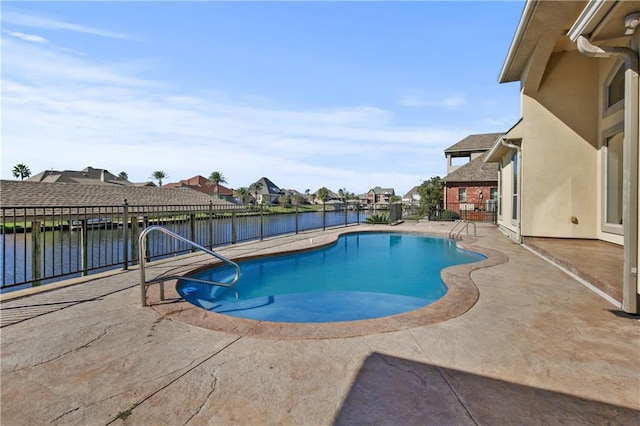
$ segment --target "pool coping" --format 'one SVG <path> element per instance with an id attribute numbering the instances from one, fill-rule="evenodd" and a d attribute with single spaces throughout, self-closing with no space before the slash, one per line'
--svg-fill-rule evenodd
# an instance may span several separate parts
<path id="1" fill-rule="evenodd" d="M 457 242 L 457 246 L 486 256 L 482 261 L 449 267 L 441 270 L 441 277 L 449 289 L 440 300 L 421 308 L 400 314 L 380 318 L 342 322 L 320 323 L 300 323 L 261 321 L 233 317 L 205 310 L 185 301 L 177 292 L 175 288 L 177 280 L 170 280 L 165 283 L 164 300 L 160 300 L 159 286 L 153 286 L 147 289 L 147 302 L 156 312 L 174 321 L 214 331 L 266 339 L 330 339 L 352 337 L 397 331 L 439 323 L 462 315 L 471 309 L 478 301 L 479 291 L 471 276 L 471 272 L 508 262 L 508 257 L 500 251 L 476 245 L 477 238 L 465 236 Z M 323 242 L 310 247 L 300 247 L 293 243 L 288 250 L 286 245 L 277 253 L 256 254 L 234 257 L 233 261 L 242 261 L 281 254 L 289 254 L 314 250 L 334 244 L 339 237 L 347 234 L 367 232 L 382 232 L 421 235 L 443 238 L 443 236 L 426 232 L 394 230 L 382 230 L 371 229 L 354 231 L 345 229 L 332 235 Z M 179 273 L 184 276 L 219 264 L 219 262 L 211 262 L 197 267 L 184 266 Z"/>

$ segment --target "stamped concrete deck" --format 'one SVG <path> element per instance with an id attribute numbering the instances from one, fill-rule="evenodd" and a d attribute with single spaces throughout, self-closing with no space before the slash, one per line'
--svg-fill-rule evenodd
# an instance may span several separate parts
<path id="1" fill-rule="evenodd" d="M 387 424 L 391 425 L 432 424 L 637 424 L 640 419 L 640 323 L 533 253 L 507 239 L 492 226 L 479 226 L 477 240 L 464 243 L 490 256 L 481 267 L 449 271 L 446 280 L 458 283 L 470 279 L 477 295 L 461 309 L 456 298 L 413 318 L 379 320 L 387 329 L 355 327 L 356 333 L 345 333 L 344 325 L 336 324 L 337 336 L 325 330 L 314 335 L 314 328 L 278 335 L 278 329 L 292 327 L 255 322 L 228 327 L 207 313 L 180 315 L 186 309 L 166 310 L 166 306 L 181 306 L 175 299 L 160 303 L 149 293 L 153 307 L 141 308 L 138 270 L 101 275 L 82 284 L 2 302 L 0 418 L 1 425 L 65 424 L 97 425 L 114 424 L 225 424 L 252 425 L 277 424 Z M 253 256 L 276 251 L 305 249 L 336 237 L 343 229 L 286 237 L 224 248 L 221 253 L 231 257 Z M 194 267 L 206 261 L 199 255 L 155 264 L 153 274 Z M 389 230 L 446 234 L 450 225 L 435 223 L 401 224 Z"/>

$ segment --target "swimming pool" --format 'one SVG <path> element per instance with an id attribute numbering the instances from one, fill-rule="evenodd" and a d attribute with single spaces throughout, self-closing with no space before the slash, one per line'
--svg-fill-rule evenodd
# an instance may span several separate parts
<path id="1" fill-rule="evenodd" d="M 189 302 L 204 309 L 241 318 L 279 322 L 303 322 L 307 323 L 351 321 L 389 316 L 421 308 L 438 300 L 446 293 L 447 289 L 440 277 L 441 270 L 450 266 L 482 260 L 485 256 L 457 248 L 454 240 L 444 238 L 398 233 L 366 233 L 343 234 L 332 246 L 306 252 L 281 255 L 240 262 L 241 276 L 236 286 L 230 288 L 180 281 L 176 287 L 179 295 Z M 222 266 L 198 273 L 195 277 L 207 280 L 228 281 L 233 274 L 233 269 Z"/>

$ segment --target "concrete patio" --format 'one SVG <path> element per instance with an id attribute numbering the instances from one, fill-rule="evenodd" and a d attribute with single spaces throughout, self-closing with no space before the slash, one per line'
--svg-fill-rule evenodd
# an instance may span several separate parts
<path id="1" fill-rule="evenodd" d="M 423 315 L 381 320 L 373 328 L 335 325 L 336 335 L 331 335 L 330 325 L 302 328 L 300 333 L 280 333 L 278 329 L 295 329 L 286 324 L 233 321 L 201 311 L 191 316 L 176 314 L 181 302 L 159 303 L 149 291 L 154 307 L 141 307 L 138 269 L 96 275 L 83 283 L 17 298 L 3 295 L 1 306 L 1 395 L 0 422 L 4 425 L 62 424 L 98 425 L 117 424 L 147 425 L 207 424 L 238 425 L 294 424 L 298 425 L 361 424 L 409 425 L 520 424 L 637 424 L 640 420 L 640 321 L 628 315 L 540 257 L 505 237 L 492 225 L 478 225 L 478 238 L 464 240 L 464 244 L 490 256 L 480 265 L 447 271 L 446 281 L 473 281 L 469 306 L 448 301 L 423 311 Z M 287 250 L 299 250 L 330 242 L 342 232 L 371 229 L 365 225 L 223 247 L 220 252 L 227 257 L 252 256 Z M 421 222 L 374 229 L 446 235 L 452 224 Z M 198 255 L 159 263 L 149 270 L 154 274 L 194 267 L 205 261 Z"/>

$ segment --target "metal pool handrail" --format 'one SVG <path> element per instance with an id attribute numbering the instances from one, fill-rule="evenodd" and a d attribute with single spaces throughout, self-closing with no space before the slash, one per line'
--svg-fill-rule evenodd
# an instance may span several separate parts
<path id="1" fill-rule="evenodd" d="M 138 241 L 140 257 L 140 280 L 141 298 L 142 306 L 147 306 L 146 299 L 146 289 L 149 285 L 156 284 L 160 284 L 160 300 L 164 300 L 164 281 L 176 279 L 226 287 L 231 287 L 236 284 L 240 276 L 240 269 L 238 264 L 225 257 L 214 252 L 196 243 L 170 231 L 165 228 L 157 226 L 151 226 L 142 231 L 139 237 Z M 146 279 L 145 268 L 147 260 L 146 254 L 147 242 L 147 235 L 155 231 L 161 232 L 175 239 L 185 243 L 214 257 L 234 267 L 236 272 L 233 280 L 229 283 L 193 278 L 185 276 L 165 276 L 147 281 Z"/>
<path id="2" fill-rule="evenodd" d="M 463 224 L 464 226 L 455 234 L 455 238 L 458 239 L 460 234 L 466 229 L 468 235 L 469 233 L 469 229 L 468 229 L 470 224 L 474 226 L 473 227 L 474 236 L 477 236 L 476 224 L 473 222 L 465 220 L 459 220 L 455 225 L 450 231 L 449 234 L 449 238 L 454 238 L 454 232 L 459 225 Z"/>

